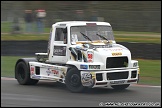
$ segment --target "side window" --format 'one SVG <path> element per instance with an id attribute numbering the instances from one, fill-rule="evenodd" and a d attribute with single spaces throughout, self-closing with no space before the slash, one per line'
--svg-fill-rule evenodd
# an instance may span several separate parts
<path id="1" fill-rule="evenodd" d="M 64 39 L 64 34 L 62 30 L 62 28 L 56 28 L 55 39 L 55 41 L 63 41 Z"/>

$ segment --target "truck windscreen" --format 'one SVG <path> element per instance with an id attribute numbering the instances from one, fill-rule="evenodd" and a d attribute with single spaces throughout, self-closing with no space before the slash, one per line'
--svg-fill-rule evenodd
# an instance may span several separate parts
<path id="1" fill-rule="evenodd" d="M 87 39 L 90 38 L 92 41 L 109 40 L 114 40 L 113 31 L 112 32 L 112 27 L 110 26 L 97 25 L 95 26 L 72 26 L 70 30 L 71 42 L 85 41 L 89 41 L 91 40 Z M 84 37 L 85 36 L 89 37 L 87 38 Z M 84 35 L 83 37 L 83 33 Z"/>

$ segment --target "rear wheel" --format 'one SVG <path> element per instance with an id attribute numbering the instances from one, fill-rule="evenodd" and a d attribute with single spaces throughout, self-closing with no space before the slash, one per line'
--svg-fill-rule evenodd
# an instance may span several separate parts
<path id="1" fill-rule="evenodd" d="M 127 88 L 127 86 L 128 88 L 130 84 L 124 84 L 122 85 L 112 85 L 111 87 L 117 90 L 122 90 Z"/>
<path id="2" fill-rule="evenodd" d="M 82 85 L 81 81 L 81 78 L 80 73 L 76 68 L 73 68 L 71 69 L 66 73 L 65 82 L 68 89 L 72 92 L 81 92 L 86 88 Z"/>
<path id="3" fill-rule="evenodd" d="M 22 85 L 32 85 L 37 84 L 39 80 L 31 79 L 30 76 L 30 72 L 28 66 L 23 62 L 19 62 L 16 66 L 16 72 L 15 72 L 18 83 Z"/>

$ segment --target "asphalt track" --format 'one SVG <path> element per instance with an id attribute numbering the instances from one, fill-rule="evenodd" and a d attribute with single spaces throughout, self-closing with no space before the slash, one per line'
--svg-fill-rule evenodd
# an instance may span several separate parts
<path id="1" fill-rule="evenodd" d="M 148 105 L 155 105 L 160 107 L 161 105 L 161 86 L 152 86 L 136 85 L 132 85 L 128 88 L 126 90 L 118 91 L 120 90 L 115 90 L 109 87 L 110 88 L 100 88 L 88 89 L 86 92 L 82 93 L 71 93 L 71 92 L 67 90 L 65 85 L 53 82 L 41 81 L 36 85 L 19 85 L 16 80 L 8 78 L 1 78 L 1 107 L 101 107 L 106 106 L 107 101 L 108 102 L 117 103 L 119 104 L 115 104 L 118 105 L 121 103 L 120 105 L 127 105 L 123 103 L 130 103 L 134 105 L 134 106 L 138 106 L 134 102 L 138 103 L 138 105 L 140 105 L 145 102 Z"/>

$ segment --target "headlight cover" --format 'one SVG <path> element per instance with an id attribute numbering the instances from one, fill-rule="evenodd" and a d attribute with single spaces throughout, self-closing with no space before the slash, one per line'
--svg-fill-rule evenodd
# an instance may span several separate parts
<path id="1" fill-rule="evenodd" d="M 136 63 L 133 63 L 133 67 L 137 67 L 138 66 L 138 62 L 134 62 Z"/>

